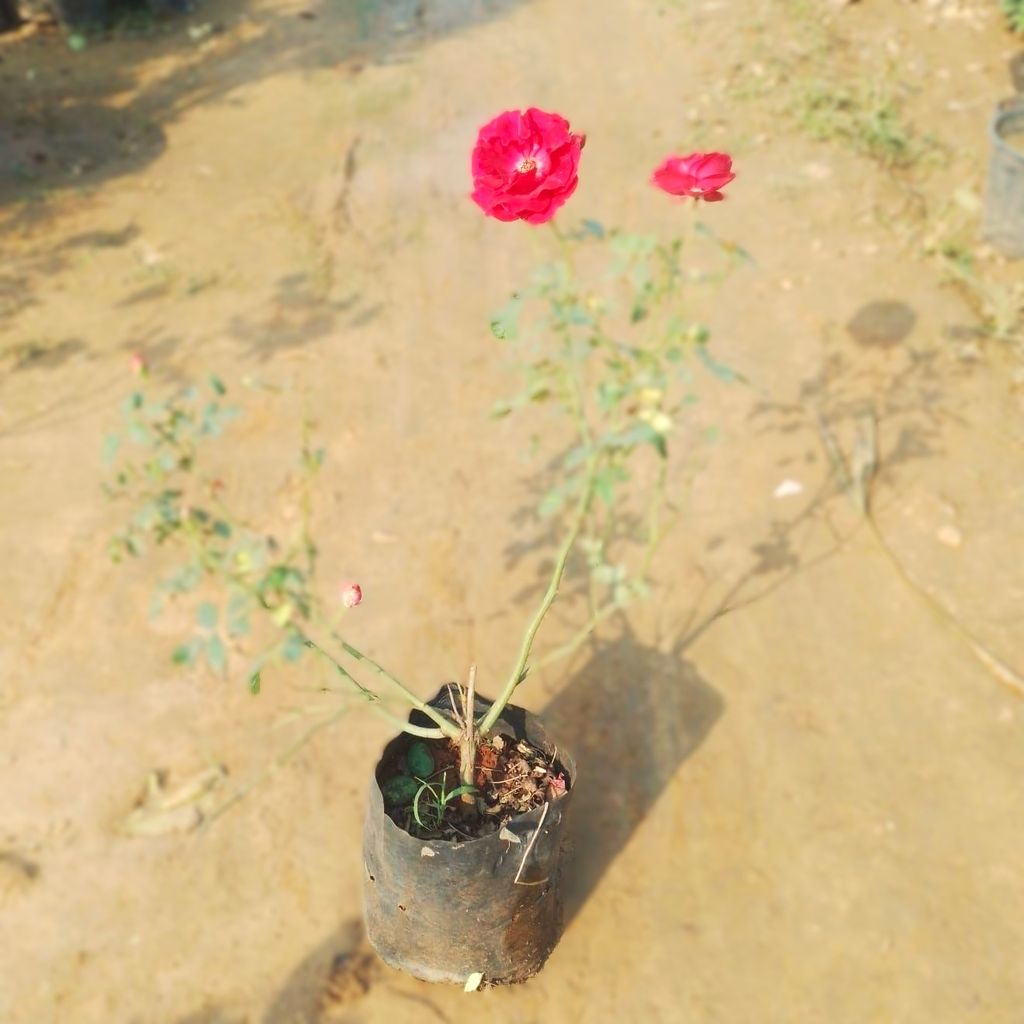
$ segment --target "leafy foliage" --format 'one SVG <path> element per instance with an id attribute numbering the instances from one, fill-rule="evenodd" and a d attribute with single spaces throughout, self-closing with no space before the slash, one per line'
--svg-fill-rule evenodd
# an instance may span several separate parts
<path id="1" fill-rule="evenodd" d="M 204 660 L 216 673 L 225 673 L 231 652 L 249 656 L 250 691 L 259 693 L 261 668 L 270 661 L 298 661 L 307 651 L 302 629 L 325 618 L 314 585 L 317 549 L 309 531 L 311 485 L 323 462 L 323 450 L 310 446 L 311 423 L 304 423 L 299 470 L 303 517 L 295 536 L 284 539 L 244 521 L 229 508 L 224 482 L 205 471 L 205 449 L 240 412 L 226 403 L 227 387 L 218 377 L 209 377 L 205 387 L 188 386 L 166 397 L 153 397 L 141 386 L 122 404 L 123 430 L 108 437 L 103 448 L 108 462 L 114 464 L 114 477 L 105 487 L 110 497 L 131 505 L 134 510 L 123 530 L 110 543 L 110 555 L 115 562 L 141 555 L 156 546 L 174 547 L 184 559 L 155 586 L 150 613 L 160 615 L 169 602 L 191 596 L 195 601 L 193 636 L 175 648 L 171 660 L 185 666 Z M 249 651 L 246 646 L 256 614 L 265 617 L 273 627 L 274 640 Z"/>
<path id="2" fill-rule="evenodd" d="M 542 519 L 563 515 L 590 488 L 596 500 L 589 507 L 580 542 L 589 572 L 592 617 L 603 617 L 604 609 L 623 606 L 647 592 L 646 572 L 662 533 L 661 512 L 666 500 L 668 445 L 689 406 L 697 401 L 694 362 L 724 382 L 742 380 L 738 373 L 709 356 L 707 328 L 687 317 L 681 305 L 686 285 L 716 283 L 748 255 L 739 247 L 718 239 L 710 230 L 698 224 L 696 232 L 711 240 L 722 257 L 722 269 L 712 273 L 684 269 L 682 239 L 663 243 L 653 236 L 607 230 L 596 221 L 584 221 L 580 228 L 561 237 L 562 259 L 538 267 L 527 285 L 491 318 L 492 334 L 510 348 L 522 375 L 522 390 L 493 408 L 494 417 L 503 417 L 533 405 L 552 405 L 571 425 L 575 437 L 551 466 L 552 483 L 536 509 Z M 642 459 L 653 460 L 646 515 L 640 532 L 647 548 L 633 572 L 613 555 L 630 526 L 622 511 L 631 467 Z M 587 279 L 575 274 L 576 263 L 586 264 L 591 271 Z"/>
<path id="3" fill-rule="evenodd" d="M 1024 0 L 1002 0 L 1002 7 L 1008 21 L 1011 30 L 1018 33 L 1024 34 Z"/>

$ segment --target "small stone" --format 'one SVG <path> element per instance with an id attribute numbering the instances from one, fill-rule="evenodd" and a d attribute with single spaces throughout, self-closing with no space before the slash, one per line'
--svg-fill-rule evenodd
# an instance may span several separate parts
<path id="1" fill-rule="evenodd" d="M 802 493 L 804 488 L 800 482 L 793 479 L 784 479 L 774 490 L 772 495 L 776 498 L 781 498 L 798 495 Z"/>
<path id="2" fill-rule="evenodd" d="M 955 526 L 951 524 L 945 524 L 936 531 L 936 537 L 941 543 L 954 548 L 961 546 L 963 537 L 960 530 Z"/>

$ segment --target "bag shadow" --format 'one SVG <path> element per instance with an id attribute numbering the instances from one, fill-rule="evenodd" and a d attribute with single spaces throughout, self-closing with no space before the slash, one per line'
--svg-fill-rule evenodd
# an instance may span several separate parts
<path id="1" fill-rule="evenodd" d="M 587 663 L 541 712 L 552 735 L 566 741 L 577 762 L 578 781 L 568 827 L 575 853 L 566 872 L 564 889 L 566 926 L 571 922 L 601 881 L 603 875 L 649 813 L 685 761 L 699 748 L 725 709 L 724 701 L 677 648 L 669 655 L 641 644 L 628 629 L 618 640 L 596 648 Z"/>

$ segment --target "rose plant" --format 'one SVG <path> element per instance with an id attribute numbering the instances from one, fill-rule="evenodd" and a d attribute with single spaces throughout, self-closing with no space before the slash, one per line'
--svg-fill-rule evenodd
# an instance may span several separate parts
<path id="1" fill-rule="evenodd" d="M 532 667 L 574 651 L 599 624 L 647 593 L 655 551 L 678 512 L 670 488 L 669 446 L 696 397 L 695 362 L 726 381 L 738 376 L 709 355 L 707 329 L 688 318 L 682 302 L 685 285 L 716 280 L 746 253 L 700 224 L 696 233 L 722 257 L 716 273 L 683 265 L 684 241 L 607 229 L 594 219 L 563 230 L 552 221 L 577 189 L 584 141 L 560 115 L 534 109 L 504 111 L 481 128 L 471 155 L 472 200 L 491 219 L 551 225 L 552 254 L 491 320 L 491 330 L 520 368 L 523 389 L 493 407 L 496 418 L 546 404 L 566 423 L 538 514 L 559 537 L 549 578 L 494 701 L 479 697 L 473 667 L 465 684 L 450 684 L 429 702 L 346 638 L 342 618 L 364 602 L 360 584 L 346 581 L 325 597 L 317 580 L 318 548 L 311 531 L 311 507 L 325 452 L 313 444 L 311 421 L 303 422 L 297 489 L 301 514 L 292 535 L 279 537 L 233 513 L 219 479 L 204 471 L 203 449 L 238 412 L 226 404 L 226 386 L 216 378 L 165 397 L 149 395 L 144 362 L 134 365 L 141 384 L 125 403 L 126 433 L 108 440 L 108 457 L 117 462 L 123 438 L 147 449 L 143 458 L 120 460 L 109 492 L 133 502 L 135 513 L 111 546 L 115 558 L 140 554 L 151 544 L 177 543 L 186 560 L 157 586 L 156 603 L 205 587 L 195 613 L 195 632 L 173 655 L 182 664 L 204 658 L 216 671 L 226 669 L 229 648 L 249 656 L 248 685 L 257 694 L 268 666 L 312 654 L 353 694 L 385 715 L 400 730 L 378 765 L 367 827 L 368 924 L 376 946 L 386 958 L 426 978 L 454 980 L 475 973 L 516 981 L 539 968 L 558 935 L 546 878 L 528 899 L 519 888 L 530 851 L 557 859 L 558 844 L 544 855 L 541 824 L 556 832 L 575 781 L 569 756 L 558 757 L 537 726 L 513 726 L 511 699 Z M 485 851 L 484 839 L 524 845 L 522 860 L 501 894 L 489 889 L 481 898 L 481 914 L 532 921 L 547 937 L 481 952 L 475 932 L 457 935 L 444 955 L 417 943 L 439 927 L 430 915 L 445 905 L 420 892 L 417 929 L 406 912 L 408 899 L 385 878 L 403 849 L 414 859 L 403 872 L 425 871 L 420 862 L 469 843 Z M 665 157 L 650 181 L 669 196 L 718 203 L 735 174 L 725 153 Z M 572 563 L 578 566 L 586 617 L 570 640 L 532 661 L 534 644 Z M 411 709 L 406 719 L 386 705 L 385 692 Z M 255 615 L 263 616 L 260 643 L 247 643 Z M 497 879 L 504 852 L 481 873 Z M 314 727 L 334 720 L 330 711 Z"/>

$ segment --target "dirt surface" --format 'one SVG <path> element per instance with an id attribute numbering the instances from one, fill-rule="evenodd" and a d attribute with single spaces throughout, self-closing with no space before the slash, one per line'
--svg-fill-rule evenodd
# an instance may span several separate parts
<path id="1" fill-rule="evenodd" d="M 70 50 L 58 34 L 26 32 L 0 41 L 0 481 L 4 586 L 0 594 L 0 1019 L 11 1024 L 277 1024 L 461 1019 L 473 997 L 490 1016 L 527 1022 L 646 1020 L 773 1024 L 1017 1024 L 1023 1002 L 1024 705 L 994 657 L 1024 672 L 1024 433 L 1010 301 L 1021 270 L 976 247 L 990 113 L 1008 90 L 1012 41 L 989 0 L 867 0 L 839 8 L 778 0 L 357 3 L 303 3 L 204 3 L 193 17 Z M 473 995 L 423 985 L 376 965 L 359 950 L 360 831 L 364 792 L 389 726 L 353 712 L 206 829 L 184 819 L 144 836 L 123 829 L 143 793 L 163 811 L 197 778 L 221 794 L 255 776 L 295 734 L 288 710 L 317 700 L 301 672 L 277 673 L 254 700 L 240 677 L 176 670 L 167 661 L 181 623 L 146 617 L 152 566 L 111 567 L 104 546 L 118 519 L 100 495 L 102 441 L 130 384 L 129 353 L 142 351 L 163 383 L 211 371 L 288 385 L 282 396 L 258 394 L 220 454 L 226 478 L 270 499 L 295 452 L 307 394 L 330 450 L 317 517 L 326 566 L 364 586 L 352 638 L 427 694 L 477 661 L 484 693 L 509 669 L 545 563 L 525 508 L 536 499 L 525 420 L 488 421 L 488 409 L 515 386 L 486 322 L 546 243 L 524 226 L 486 222 L 467 199 L 467 154 L 477 126 L 503 108 L 531 103 L 566 113 L 589 136 L 573 213 L 659 231 L 673 212 L 643 179 L 667 151 L 719 146 L 733 152 L 740 176 L 709 217 L 755 256 L 708 311 L 715 347 L 752 385 L 706 384 L 676 476 L 697 468 L 684 521 L 659 556 L 655 597 L 602 627 L 593 644 L 532 678 L 516 698 L 546 714 L 577 757 L 576 856 L 567 933 L 542 974 L 525 986 Z M 850 453 L 873 411 L 879 449 L 873 506 L 883 545 L 836 483 L 820 424 Z M 570 602 L 544 627 L 544 648 L 564 642 L 584 613 Z M 939 608 L 953 615 L 988 652 L 989 666 Z"/>

